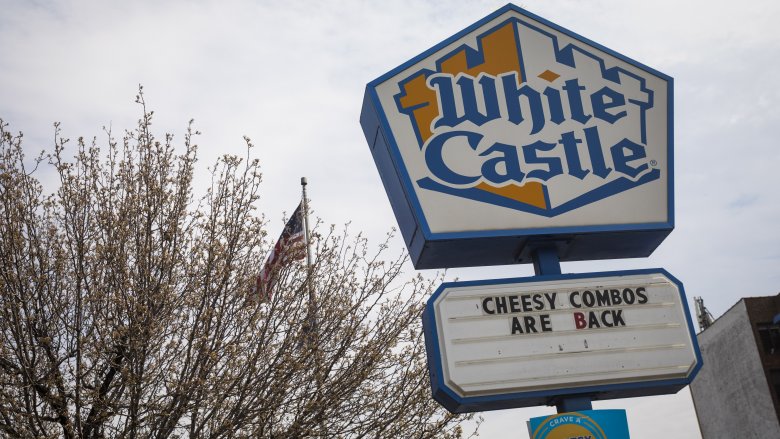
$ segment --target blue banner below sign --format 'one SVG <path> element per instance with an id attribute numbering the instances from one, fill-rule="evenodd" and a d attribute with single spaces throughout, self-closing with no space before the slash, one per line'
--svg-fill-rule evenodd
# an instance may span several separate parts
<path id="1" fill-rule="evenodd" d="M 590 410 L 577 412 L 562 413 L 545 417 L 531 418 L 528 423 L 529 427 L 529 432 L 531 439 L 572 439 L 576 438 L 603 439 L 629 439 L 629 432 L 625 410 Z"/>

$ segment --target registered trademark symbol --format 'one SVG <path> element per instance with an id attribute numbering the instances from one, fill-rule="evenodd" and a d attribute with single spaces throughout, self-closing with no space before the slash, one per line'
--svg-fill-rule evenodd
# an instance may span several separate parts
<path id="1" fill-rule="evenodd" d="M 658 164 L 656 160 L 651 160 L 650 163 L 650 165 L 654 167 L 658 165 L 656 164 Z"/>

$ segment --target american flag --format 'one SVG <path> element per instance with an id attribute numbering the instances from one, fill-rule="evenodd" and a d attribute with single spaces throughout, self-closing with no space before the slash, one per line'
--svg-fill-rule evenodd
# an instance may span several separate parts
<path id="1" fill-rule="evenodd" d="M 283 265 L 291 261 L 304 258 L 306 256 L 305 239 L 305 234 L 303 224 L 303 202 L 301 202 L 296 209 L 284 228 L 281 235 L 266 260 L 261 273 L 257 276 L 255 286 L 255 291 L 259 296 L 259 301 L 269 301 L 272 297 L 273 289 L 277 274 Z"/>

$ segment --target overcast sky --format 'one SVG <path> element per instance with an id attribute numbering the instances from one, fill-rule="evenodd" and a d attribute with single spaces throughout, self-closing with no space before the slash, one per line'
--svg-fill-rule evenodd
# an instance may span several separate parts
<path id="1" fill-rule="evenodd" d="M 315 213 L 327 223 L 351 223 L 377 241 L 396 223 L 358 121 L 365 84 L 506 4 L 502 1 L 122 1 L 0 1 L 0 116 L 16 131 L 23 131 L 29 155 L 52 146 L 53 122 L 59 121 L 67 138 L 100 136 L 104 125 L 118 133 L 133 126 L 141 111 L 134 101 L 138 85 L 143 83 L 148 106 L 155 111 L 157 133 L 170 132 L 182 139 L 187 121 L 193 117 L 200 132 L 201 182 L 205 184 L 205 167 L 222 153 L 244 154 L 243 134 L 255 141 L 265 176 L 261 210 L 269 217 L 272 236 L 280 232 L 283 211 L 292 212 L 300 195 L 299 177 L 307 176 Z M 683 282 L 692 308 L 692 296 L 701 296 L 716 318 L 742 297 L 772 295 L 780 292 L 780 143 L 777 138 L 780 64 L 780 4 L 777 0 L 725 1 L 576 1 L 530 0 L 515 4 L 675 78 L 675 168 L 676 229 L 650 258 L 563 264 L 564 272 L 663 267 Z M 594 408 L 627 408 L 632 438 L 688 438 L 700 435 L 688 389 L 676 395 L 594 403 Z M 526 437 L 525 420 L 555 412 L 552 407 L 486 412 L 481 437 Z M 475 279 L 532 275 L 529 265 L 451 270 L 447 278 Z"/>

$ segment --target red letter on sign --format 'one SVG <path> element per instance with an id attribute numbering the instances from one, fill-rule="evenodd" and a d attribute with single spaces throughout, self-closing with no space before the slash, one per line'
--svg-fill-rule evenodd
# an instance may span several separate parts
<path id="1" fill-rule="evenodd" d="M 578 312 L 574 312 L 574 317 L 576 329 L 582 329 L 586 328 L 587 324 L 583 313 Z"/>

